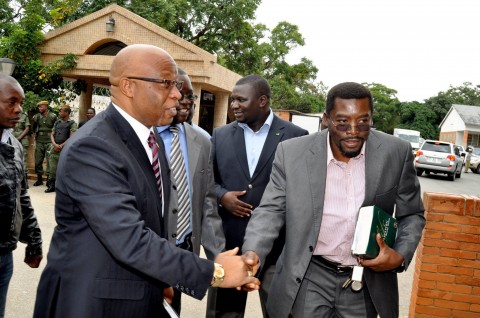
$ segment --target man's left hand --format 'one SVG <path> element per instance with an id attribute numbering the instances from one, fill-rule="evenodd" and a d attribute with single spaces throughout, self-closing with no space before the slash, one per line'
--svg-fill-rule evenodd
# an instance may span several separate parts
<path id="1" fill-rule="evenodd" d="M 382 239 L 380 234 L 377 234 L 376 239 L 380 249 L 379 255 L 376 258 L 368 260 L 359 258 L 360 266 L 367 267 L 377 272 L 386 271 L 392 270 L 398 268 L 402 264 L 404 260 L 403 256 L 387 245 Z"/>
<path id="2" fill-rule="evenodd" d="M 43 257 L 42 255 L 26 255 L 24 261 L 25 263 L 32 268 L 38 268 Z"/>

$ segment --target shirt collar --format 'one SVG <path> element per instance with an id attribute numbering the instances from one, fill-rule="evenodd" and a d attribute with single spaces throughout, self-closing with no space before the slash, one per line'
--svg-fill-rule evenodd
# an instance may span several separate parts
<path id="1" fill-rule="evenodd" d="M 330 134 L 331 133 L 327 132 L 327 164 L 331 162 L 332 160 L 335 162 L 339 161 L 337 160 L 336 160 L 331 149 L 330 138 Z M 365 155 L 365 151 L 366 141 L 365 141 L 362 147 L 361 151 L 359 155 L 353 158 L 354 160 L 358 160 L 359 159 Z"/>
<path id="2" fill-rule="evenodd" d="M 156 128 L 158 132 L 158 133 L 162 133 L 163 131 L 168 130 L 168 128 L 172 125 L 166 125 L 162 126 L 157 126 Z M 179 131 L 183 133 L 184 131 L 184 125 L 181 123 L 174 125 L 178 127 Z"/>
<path id="3" fill-rule="evenodd" d="M 148 139 L 152 130 L 141 123 L 126 112 L 118 106 L 116 104 L 112 103 L 113 105 L 116 109 L 127 121 L 131 126 L 136 133 L 141 142 L 147 142 Z"/>
<path id="4" fill-rule="evenodd" d="M 263 129 L 265 127 L 271 127 L 272 122 L 274 117 L 273 112 L 271 109 L 270 112 L 267 118 L 262 126 L 259 130 L 259 131 Z M 239 126 L 245 130 L 246 129 L 252 129 L 247 125 L 249 124 L 242 123 L 238 123 Z"/>
<path id="5" fill-rule="evenodd" d="M 9 140 L 11 135 L 12 135 L 13 128 L 8 128 L 10 129 L 4 129 L 1 137 L 1 142 L 6 143 L 8 143 Z"/>

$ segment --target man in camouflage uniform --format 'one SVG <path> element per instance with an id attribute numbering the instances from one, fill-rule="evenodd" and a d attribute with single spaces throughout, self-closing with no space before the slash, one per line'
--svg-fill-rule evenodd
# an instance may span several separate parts
<path id="1" fill-rule="evenodd" d="M 57 166 L 61 151 L 63 147 L 66 142 L 73 134 L 77 129 L 77 125 L 75 121 L 70 119 L 71 109 L 68 105 L 64 104 L 59 108 L 59 119 L 55 123 L 52 130 L 51 135 L 51 141 L 52 145 L 48 160 L 49 166 L 47 173 L 48 176 L 46 193 L 55 192 L 55 183 Z"/>
<path id="2" fill-rule="evenodd" d="M 23 148 L 24 158 L 24 162 L 25 174 L 28 174 L 27 163 L 29 145 L 29 141 L 28 134 L 30 130 L 30 122 L 27 114 L 25 113 L 21 113 L 19 122 L 16 125 L 13 132 L 13 136 L 22 144 Z"/>
<path id="3" fill-rule="evenodd" d="M 35 171 L 37 175 L 37 180 L 34 184 L 34 186 L 38 186 L 43 184 L 42 178 L 43 174 L 43 160 L 46 159 L 47 163 L 47 181 L 48 179 L 49 164 L 48 161 L 48 153 L 50 149 L 51 145 L 50 137 L 53 126 L 57 119 L 57 116 L 52 112 L 50 112 L 48 107 L 49 103 L 48 101 L 42 101 L 37 104 L 37 106 L 39 113 L 33 117 L 33 130 L 35 134 Z"/>

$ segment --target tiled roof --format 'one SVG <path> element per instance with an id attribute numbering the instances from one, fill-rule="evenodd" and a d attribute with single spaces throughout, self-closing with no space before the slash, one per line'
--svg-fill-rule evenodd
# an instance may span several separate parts
<path id="1" fill-rule="evenodd" d="M 480 126 L 480 106 L 458 105 L 452 105 L 452 109 L 453 107 L 461 117 L 465 124 L 470 125 Z"/>

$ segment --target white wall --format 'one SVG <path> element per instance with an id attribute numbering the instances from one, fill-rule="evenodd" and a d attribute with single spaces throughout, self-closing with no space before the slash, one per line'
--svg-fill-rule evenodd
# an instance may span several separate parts
<path id="1" fill-rule="evenodd" d="M 452 109 L 448 116 L 441 127 L 441 132 L 446 132 L 461 131 L 463 135 L 463 131 L 466 129 L 465 124 L 458 113 L 455 109 Z"/>

